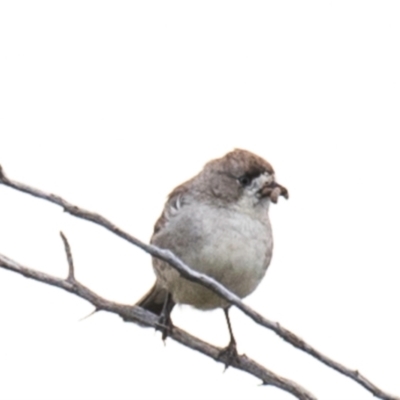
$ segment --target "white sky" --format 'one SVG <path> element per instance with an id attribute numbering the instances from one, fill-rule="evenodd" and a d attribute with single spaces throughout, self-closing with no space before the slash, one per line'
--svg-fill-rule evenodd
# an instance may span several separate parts
<path id="1" fill-rule="evenodd" d="M 272 163 L 281 183 L 289 188 L 291 198 L 271 208 L 276 250 L 265 280 L 246 303 L 300 335 L 313 346 L 349 367 L 359 370 L 384 390 L 400 395 L 399 252 L 399 214 L 400 6 L 394 1 L 183 2 L 134 2 L 72 1 L 68 2 L 1 2 L 0 9 L 0 161 L 9 177 L 58 194 L 80 206 L 99 212 L 143 241 L 148 241 L 167 194 L 171 189 L 200 170 L 205 162 L 238 147 L 254 151 Z M 292 399 L 289 395 L 271 387 L 260 387 L 256 379 L 231 368 L 224 374 L 222 365 L 170 341 L 164 347 L 158 333 L 124 322 L 114 316 L 101 312 L 79 323 L 93 309 L 88 303 L 59 290 L 0 269 L 0 400 L 118 399 Z M 55 206 L 0 186 L 0 252 L 30 267 L 64 277 L 68 269 L 58 231 L 63 230 L 71 242 L 78 279 L 101 295 L 116 301 L 133 304 L 151 287 L 154 277 L 149 256 L 98 227 L 72 218 Z M 234 310 L 231 318 L 240 350 L 266 366 L 304 386 L 321 399 L 373 399 L 363 388 L 310 358 Z M 227 343 L 228 335 L 222 311 L 203 313 L 185 306 L 173 312 L 173 322 L 194 334 L 221 347 Z"/>

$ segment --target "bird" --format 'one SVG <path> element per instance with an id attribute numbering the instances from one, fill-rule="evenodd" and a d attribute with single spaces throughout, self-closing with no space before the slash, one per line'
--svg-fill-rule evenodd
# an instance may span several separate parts
<path id="1" fill-rule="evenodd" d="M 241 149 L 235 149 L 222 157 L 209 161 L 197 175 L 178 186 L 169 195 L 161 215 L 155 224 L 151 244 L 171 251 L 192 269 L 210 276 L 242 299 L 255 290 L 263 278 L 271 261 L 273 249 L 273 237 L 268 212 L 271 203 L 277 203 L 280 196 L 289 199 L 288 189 L 276 182 L 274 170 L 270 163 L 252 152 Z M 199 284 L 185 279 L 172 267 L 166 262 L 153 256 L 152 261 L 156 277 L 155 285 L 136 305 L 141 307 L 159 316 L 164 341 L 173 325 L 170 315 L 175 304 L 186 304 L 201 310 L 223 309 L 229 329 L 230 339 L 228 346 L 222 351 L 231 355 L 236 353 L 236 341 L 234 337 L 228 313 L 230 304 L 220 296 Z"/>

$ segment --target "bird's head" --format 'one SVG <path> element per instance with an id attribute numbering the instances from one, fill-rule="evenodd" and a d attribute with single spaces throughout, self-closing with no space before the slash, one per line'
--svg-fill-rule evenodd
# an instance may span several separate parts
<path id="1" fill-rule="evenodd" d="M 288 190 L 283 186 L 276 182 L 273 168 L 266 160 L 248 151 L 240 149 L 236 149 L 221 158 L 213 160 L 206 164 L 203 170 L 198 177 L 201 189 L 210 196 L 219 199 L 224 202 L 240 204 L 250 204 L 254 206 L 262 204 L 277 203 L 280 196 L 288 198 Z"/>

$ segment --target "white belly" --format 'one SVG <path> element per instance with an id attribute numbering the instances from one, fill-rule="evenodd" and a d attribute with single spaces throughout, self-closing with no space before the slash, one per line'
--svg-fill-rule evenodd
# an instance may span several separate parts
<path id="1" fill-rule="evenodd" d="M 153 239 L 153 243 L 161 247 L 170 249 L 190 267 L 212 277 L 242 298 L 254 291 L 264 276 L 271 259 L 273 246 L 271 228 L 266 210 L 260 210 L 259 216 L 238 213 L 231 210 L 197 206 L 195 209 L 187 208 L 180 210 L 179 215 L 171 219 L 165 229 Z M 226 302 L 218 296 L 200 285 L 187 281 L 180 277 L 178 272 L 165 263 L 155 259 L 154 267 L 158 276 L 172 296 L 176 303 L 189 304 L 202 309 L 208 309 L 227 306 Z"/>

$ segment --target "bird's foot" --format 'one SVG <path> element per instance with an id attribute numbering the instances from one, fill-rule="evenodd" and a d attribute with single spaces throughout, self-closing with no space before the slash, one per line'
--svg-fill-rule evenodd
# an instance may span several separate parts
<path id="1" fill-rule="evenodd" d="M 164 342 L 171 332 L 173 328 L 172 320 L 169 317 L 162 314 L 159 319 L 157 323 L 156 330 L 157 330 L 161 331 L 162 335 L 162 339 Z"/>
<path id="2" fill-rule="evenodd" d="M 165 345 L 165 339 L 169 336 L 173 328 L 173 324 L 171 318 L 171 312 L 175 304 L 172 299 L 171 293 L 167 293 L 166 298 L 165 296 L 163 307 L 161 312 L 156 326 L 156 330 L 160 330 L 162 333 L 162 339 Z"/>
<path id="3" fill-rule="evenodd" d="M 224 372 L 231 365 L 233 360 L 238 359 L 239 355 L 237 351 L 236 342 L 233 340 L 231 340 L 228 345 L 228 346 L 223 349 L 219 352 L 218 359 L 224 362 L 225 366 Z"/>

